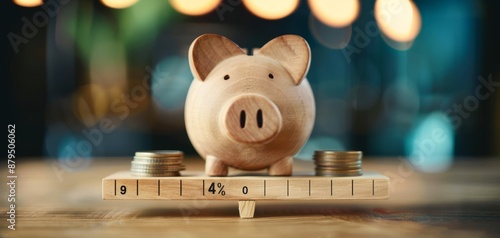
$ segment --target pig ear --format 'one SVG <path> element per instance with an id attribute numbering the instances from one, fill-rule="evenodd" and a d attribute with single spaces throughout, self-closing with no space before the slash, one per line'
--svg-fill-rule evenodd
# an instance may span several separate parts
<path id="1" fill-rule="evenodd" d="M 240 55 L 244 54 L 243 50 L 230 40 L 222 36 L 214 34 L 204 34 L 195 39 L 191 45 L 189 51 L 189 60 L 190 68 L 195 78 L 197 78 L 204 81 L 208 75 L 213 69 L 217 64 L 226 59 L 236 55 Z"/>
<path id="2" fill-rule="evenodd" d="M 308 43 L 302 37 L 295 35 L 284 35 L 273 39 L 267 43 L 254 54 L 259 55 L 264 55 L 274 59 L 280 63 L 289 73 L 292 77 L 296 85 L 299 85 L 303 79 L 306 75 L 308 71 L 310 63 L 310 49 Z"/>

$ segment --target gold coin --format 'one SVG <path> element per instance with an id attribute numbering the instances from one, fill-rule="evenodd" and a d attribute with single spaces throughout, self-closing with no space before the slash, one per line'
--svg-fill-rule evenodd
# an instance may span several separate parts
<path id="1" fill-rule="evenodd" d="M 361 169 L 361 166 L 351 166 L 339 167 L 323 166 L 316 166 L 316 169 L 319 170 L 324 170 L 341 171 L 357 169 Z"/>
<path id="2" fill-rule="evenodd" d="M 362 157 L 362 152 L 360 151 L 343 151 L 323 150 L 316 150 L 314 154 L 314 158 L 319 159 L 337 159 L 352 160 L 361 159 Z"/>
<path id="3" fill-rule="evenodd" d="M 361 176 L 362 174 L 362 172 L 356 173 L 330 173 L 320 172 L 316 171 L 316 176 L 333 177 L 344 177 L 357 176 Z"/>
<path id="4" fill-rule="evenodd" d="M 361 168 L 340 168 L 322 167 L 316 167 L 315 170 L 318 171 L 335 172 L 358 172 L 362 170 Z"/>
<path id="5" fill-rule="evenodd" d="M 362 170 L 361 168 L 351 169 L 338 170 L 326 168 L 316 168 L 315 170 L 316 172 L 331 173 L 340 173 L 338 174 L 345 173 L 358 173 L 362 172 Z"/>
<path id="6" fill-rule="evenodd" d="M 317 150 L 313 153 L 320 155 L 355 155 L 362 156 L 362 151 L 349 151 L 331 150 Z"/>
<path id="7" fill-rule="evenodd" d="M 313 157 L 314 160 L 323 161 L 343 161 L 347 162 L 352 161 L 360 161 L 361 159 L 360 157 L 354 158 L 355 157 L 348 158 L 350 157 L 345 157 L 331 156 L 327 155 L 329 156 L 317 156 Z"/>
<path id="8" fill-rule="evenodd" d="M 361 161 L 347 162 L 329 161 L 315 161 L 315 165 L 326 166 L 361 166 L 362 164 L 362 162 Z"/>
<path id="9" fill-rule="evenodd" d="M 314 157 L 313 160 L 318 161 L 322 161 L 339 162 L 356 162 L 361 161 L 361 158 L 345 158 L 335 157 L 326 156 L 324 157 Z"/>

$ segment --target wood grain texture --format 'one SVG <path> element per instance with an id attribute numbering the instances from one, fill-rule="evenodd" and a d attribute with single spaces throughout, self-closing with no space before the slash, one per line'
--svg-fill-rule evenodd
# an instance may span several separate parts
<path id="1" fill-rule="evenodd" d="M 209 176 L 226 176 L 227 166 L 245 170 L 258 170 L 268 168 L 271 175 L 290 175 L 292 169 L 288 159 L 297 153 L 307 140 L 312 130 L 315 117 L 315 106 L 313 94 L 310 85 L 305 77 L 310 63 L 310 48 L 303 38 L 293 35 L 280 36 L 270 41 L 252 55 L 245 55 L 237 45 L 225 37 L 214 35 L 202 35 L 191 44 L 189 55 L 191 68 L 194 78 L 187 96 L 185 110 L 185 119 L 186 129 L 191 142 L 203 159 L 211 158 L 207 161 L 205 170 Z"/>
<path id="2" fill-rule="evenodd" d="M 239 209 L 240 218 L 244 219 L 247 218 L 252 218 L 254 217 L 255 205 L 255 201 L 238 201 Z"/>
<path id="3" fill-rule="evenodd" d="M 246 176 L 208 177 L 198 173 L 183 172 L 183 176 L 175 177 L 139 177 L 133 176 L 127 171 L 123 171 L 111 175 L 103 179 L 102 184 L 103 199 L 112 200 L 141 199 L 176 200 L 191 200 L 195 199 L 206 200 L 322 200 L 349 199 L 388 199 L 390 182 L 388 178 L 375 172 L 366 172 L 363 176 L 345 177 L 329 177 L 311 176 L 310 173 L 288 177 L 264 176 Z"/>
<path id="4" fill-rule="evenodd" d="M 205 174 L 209 176 L 226 175 L 228 174 L 228 165 L 214 156 L 210 155 L 207 155 L 205 165 Z"/>
<path id="5" fill-rule="evenodd" d="M 283 176 L 290 175 L 292 174 L 293 166 L 293 157 L 291 156 L 287 156 L 275 162 L 276 163 L 271 164 L 268 170 L 268 174 L 274 176 Z"/>
<path id="6" fill-rule="evenodd" d="M 58 160 L 40 160 L 32 161 L 28 158 L 19 158 L 17 165 L 17 183 L 16 217 L 18 221 L 16 231 L 6 230 L 7 223 L 4 219 L 0 228 L 0 237 L 132 237 L 311 237 L 324 238 L 340 236 L 347 237 L 497 237 L 500 232 L 500 189 L 498 185 L 500 160 L 475 158 L 468 160 L 456 160 L 450 170 L 437 174 L 422 174 L 412 170 L 397 158 L 363 158 L 363 168 L 382 173 L 391 178 L 390 200 L 326 200 L 304 201 L 258 201 L 253 219 L 239 219 L 236 201 L 190 200 L 102 200 L 102 178 L 114 172 L 130 169 L 130 157 L 114 158 L 94 158 L 91 163 L 70 172 L 58 167 Z M 184 161 L 188 171 L 203 172 L 204 162 L 201 158 L 188 158 Z M 294 172 L 312 171 L 315 165 L 310 161 L 294 160 Z M 6 219 L 7 204 L 6 199 L 1 201 L 0 211 Z M 0 193 L 6 196 L 8 192 L 5 185 L 0 187 Z M 228 173 L 242 173 L 231 168 Z"/>
<path id="7" fill-rule="evenodd" d="M 221 123 L 223 123 L 222 129 L 224 134 L 237 143 L 265 143 L 270 140 L 271 140 L 280 132 L 282 125 L 281 113 L 274 103 L 265 97 L 255 94 L 247 94 L 241 96 L 232 98 L 221 111 Z"/>
<path id="8" fill-rule="evenodd" d="M 272 40 L 266 44 L 261 48 L 254 52 L 255 55 L 264 55 L 274 59 L 278 61 L 291 74 L 292 78 L 297 85 L 304 79 L 309 69 L 310 63 L 311 54 L 309 46 L 307 42 L 303 38 L 296 35 L 284 35 L 276 38 Z"/>
<path id="9" fill-rule="evenodd" d="M 189 49 L 189 63 L 191 70 L 195 77 L 201 80 L 205 80 L 210 72 L 222 61 L 231 57 L 238 55 L 244 55 L 245 51 L 239 47 L 233 42 L 225 37 L 214 34 L 205 34 L 194 40 Z"/>

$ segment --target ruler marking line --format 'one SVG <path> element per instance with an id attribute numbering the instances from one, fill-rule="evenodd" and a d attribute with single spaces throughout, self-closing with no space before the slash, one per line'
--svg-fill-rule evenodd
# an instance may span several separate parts
<path id="1" fill-rule="evenodd" d="M 287 196 L 289 196 L 289 180 L 287 180 Z"/>
<path id="2" fill-rule="evenodd" d="M 158 196 L 160 196 L 160 181 L 158 178 Z"/>
<path id="3" fill-rule="evenodd" d="M 114 181 L 114 196 L 116 196 L 116 178 Z"/>
<path id="4" fill-rule="evenodd" d="M 139 182 L 140 181 L 136 180 L 136 194 L 138 197 L 139 193 Z"/>
<path id="5" fill-rule="evenodd" d="M 203 189 L 202 187 L 203 191 L 202 192 L 203 196 L 205 196 L 205 180 L 203 180 Z"/>
<path id="6" fill-rule="evenodd" d="M 330 183 L 331 187 L 331 196 L 333 196 L 333 181 L 332 178 L 330 182 L 332 183 Z"/>
<path id="7" fill-rule="evenodd" d="M 374 196 L 374 180 L 372 180 L 372 196 Z"/>
<path id="8" fill-rule="evenodd" d="M 309 180 L 309 196 L 311 196 L 311 180 Z"/>
<path id="9" fill-rule="evenodd" d="M 266 196 L 266 180 L 264 180 L 264 196 Z"/>
<path id="10" fill-rule="evenodd" d="M 351 194 L 353 197 L 354 193 L 354 183 L 352 178 L 351 183 L 352 187 Z"/>
<path id="11" fill-rule="evenodd" d="M 180 196 L 182 196 L 182 178 L 180 181 Z"/>

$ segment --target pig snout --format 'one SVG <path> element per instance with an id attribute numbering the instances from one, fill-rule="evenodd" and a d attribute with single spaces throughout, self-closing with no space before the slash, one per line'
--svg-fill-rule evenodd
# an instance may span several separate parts
<path id="1" fill-rule="evenodd" d="M 281 113 L 277 107 L 271 100 L 264 96 L 256 94 L 248 94 L 235 97 L 225 104 L 219 118 L 220 118 L 221 127 L 223 134 L 232 140 L 241 143 L 263 143 L 271 140 L 278 134 L 281 129 L 282 123 Z"/>

